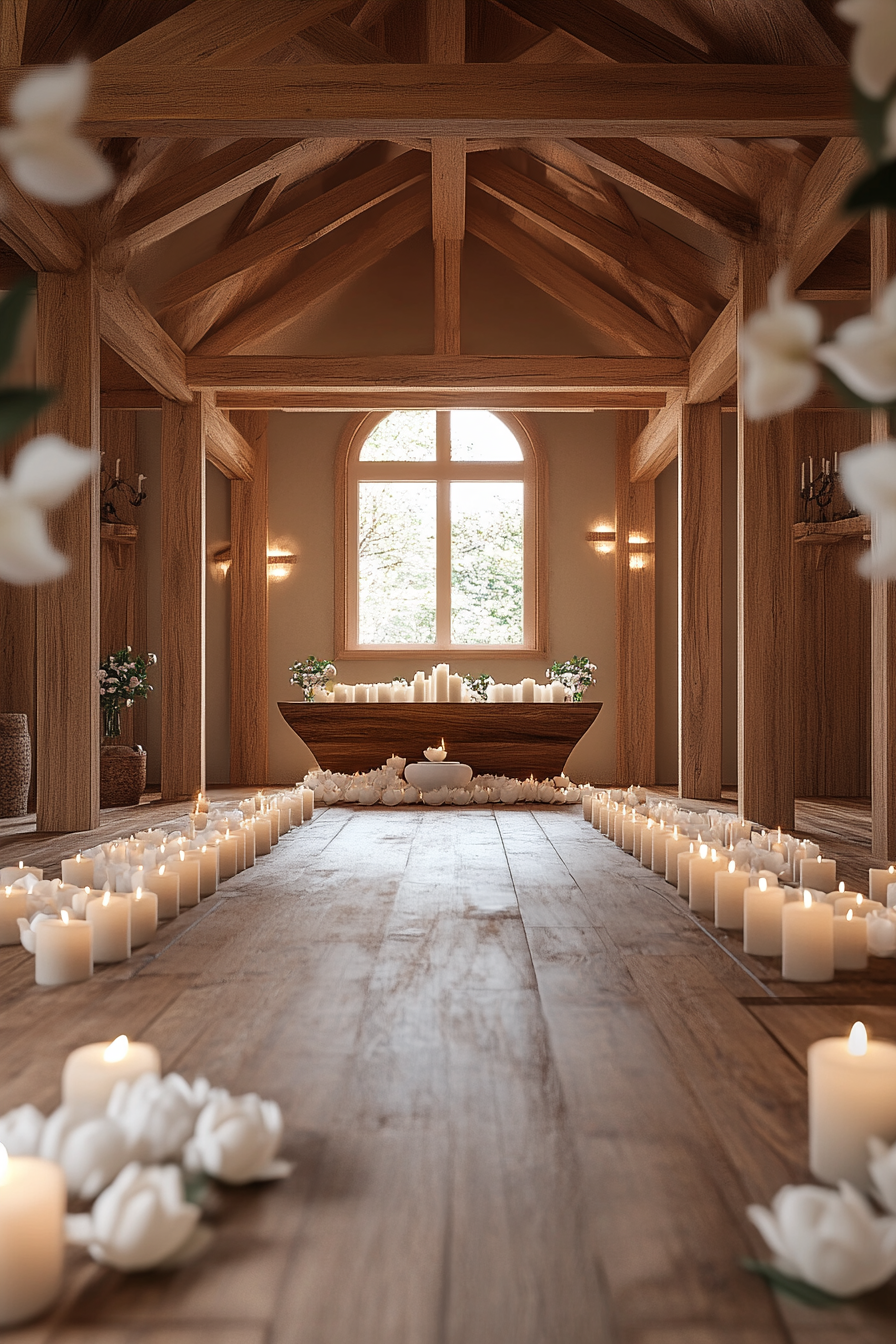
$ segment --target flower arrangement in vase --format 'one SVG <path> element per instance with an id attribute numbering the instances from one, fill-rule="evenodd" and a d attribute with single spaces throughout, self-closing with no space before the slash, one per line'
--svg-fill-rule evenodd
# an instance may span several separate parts
<path id="1" fill-rule="evenodd" d="M 553 682 L 560 682 L 565 688 L 567 701 L 571 699 L 574 703 L 581 703 L 584 693 L 593 683 L 597 667 L 584 656 L 574 656 L 564 662 L 555 661 L 546 671 L 546 676 Z"/>
<path id="2" fill-rule="evenodd" d="M 314 692 L 318 689 L 322 690 L 326 688 L 327 683 L 337 675 L 337 669 L 332 663 L 325 660 L 321 660 L 312 655 L 302 661 L 298 661 L 289 666 L 290 684 L 301 685 L 306 701 L 313 703 L 315 699 Z"/>
<path id="3" fill-rule="evenodd" d="M 136 806 L 145 787 L 146 775 L 146 753 L 141 746 L 132 747 L 120 745 L 117 740 L 121 734 L 121 708 L 131 708 L 137 698 L 145 699 L 153 688 L 148 682 L 149 668 L 157 663 L 156 654 L 134 655 L 131 646 L 127 647 L 106 657 L 98 672 L 99 690 L 104 738 L 112 740 L 101 748 L 101 806 Z"/>

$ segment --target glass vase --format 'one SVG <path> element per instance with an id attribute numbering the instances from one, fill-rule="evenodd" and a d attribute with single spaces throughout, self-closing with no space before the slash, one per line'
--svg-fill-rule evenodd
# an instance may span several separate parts
<path id="1" fill-rule="evenodd" d="M 117 703 L 107 703 L 102 706 L 103 728 L 104 737 L 115 739 L 119 738 L 121 734 L 120 707 Z"/>

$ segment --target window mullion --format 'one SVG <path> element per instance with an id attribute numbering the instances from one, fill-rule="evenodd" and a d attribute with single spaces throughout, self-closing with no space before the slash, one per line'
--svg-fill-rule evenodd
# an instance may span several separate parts
<path id="1" fill-rule="evenodd" d="M 446 648 L 451 642 L 451 527 L 450 482 L 442 476 L 437 483 L 437 615 L 436 626 L 438 647 Z"/>

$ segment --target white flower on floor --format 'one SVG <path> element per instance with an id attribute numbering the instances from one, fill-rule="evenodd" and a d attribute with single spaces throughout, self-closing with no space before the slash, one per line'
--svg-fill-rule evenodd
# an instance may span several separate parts
<path id="1" fill-rule="evenodd" d="M 856 27 L 857 31 L 853 40 L 851 55 L 852 74 L 855 84 L 868 98 L 881 99 L 886 95 L 896 77 L 896 7 L 891 0 L 840 0 L 835 9 L 840 18 Z"/>
<path id="2" fill-rule="evenodd" d="M 0 1118 L 0 1142 L 10 1156 L 37 1156 L 45 1120 L 44 1115 L 32 1104 L 26 1103 L 10 1111 Z"/>
<path id="3" fill-rule="evenodd" d="M 40 1141 L 39 1156 L 63 1166 L 68 1192 L 81 1199 L 93 1199 L 121 1172 L 129 1158 L 127 1138 L 121 1127 L 113 1120 L 104 1116 L 87 1118 L 74 1107 L 62 1105 L 46 1119 Z"/>
<path id="4" fill-rule="evenodd" d="M 870 444 L 841 455 L 840 473 L 844 491 L 855 507 L 873 516 L 873 542 L 871 550 L 860 558 L 858 565 L 859 571 L 871 577 L 884 579 L 896 577 L 896 441 L 889 440 Z"/>
<path id="5" fill-rule="evenodd" d="M 896 957 L 896 910 L 881 910 L 879 911 L 870 911 L 866 919 L 866 927 L 869 953 L 873 956 L 884 958 Z"/>
<path id="6" fill-rule="evenodd" d="M 423 792 L 421 795 L 423 803 L 430 806 L 441 806 L 448 800 L 449 790 L 445 784 L 438 789 Z"/>
<path id="7" fill-rule="evenodd" d="M 885 1282 L 896 1270 L 896 1217 L 875 1217 L 869 1202 L 847 1182 L 841 1182 L 838 1191 L 812 1186 L 785 1186 L 773 1198 L 771 1210 L 754 1204 L 747 1209 L 748 1216 L 760 1232 L 774 1255 L 776 1268 L 836 1296 L 852 1297 L 872 1289 Z"/>
<path id="8" fill-rule="evenodd" d="M 896 1215 L 896 1144 L 890 1145 L 878 1138 L 873 1137 L 868 1140 L 868 1145 L 870 1157 L 868 1165 L 872 1180 L 873 1190 L 880 1203 L 892 1214 Z"/>
<path id="9" fill-rule="evenodd" d="M 781 414 L 802 404 L 812 396 L 819 382 L 816 354 L 822 330 L 821 317 L 812 306 L 788 299 L 786 272 L 780 270 L 768 283 L 768 307 L 754 313 L 745 323 L 739 339 L 739 348 L 743 364 L 743 399 L 746 413 L 750 419 L 758 420 Z"/>
<path id="10" fill-rule="evenodd" d="M 212 1098 L 199 1115 L 193 1136 L 184 1149 L 184 1163 L 190 1169 L 203 1171 L 208 1175 L 230 1184 L 239 1184 L 279 1178 L 289 1174 L 292 1164 L 275 1160 L 282 1136 L 283 1122 L 279 1106 L 274 1101 L 264 1101 L 255 1093 L 236 1098 L 224 1093 Z"/>
<path id="11" fill-rule="evenodd" d="M 0 580 L 17 585 L 37 583 L 56 578 L 67 572 L 70 562 L 66 556 L 54 548 L 47 533 L 45 511 L 58 506 L 98 467 L 99 457 L 96 451 L 74 448 L 58 435 L 47 435 L 35 439 L 17 454 L 9 477 L 0 477 Z"/>
<path id="12" fill-rule="evenodd" d="M 211 1090 L 207 1080 L 200 1078 L 191 1085 L 177 1073 L 171 1073 L 162 1078 L 152 1074 L 144 1074 L 129 1083 L 123 1079 L 115 1085 L 107 1107 L 107 1115 L 121 1127 L 127 1137 L 129 1156 L 141 1162 L 156 1163 L 179 1157 L 185 1144 L 192 1134 L 197 1116 L 210 1097 Z"/>
<path id="13" fill-rule="evenodd" d="M 819 347 L 817 358 L 829 368 L 858 396 L 871 403 L 886 403 L 896 399 L 896 280 L 891 280 L 880 294 L 870 313 L 845 321 L 837 330 L 833 340 Z"/>
<path id="14" fill-rule="evenodd" d="M 110 167 L 88 142 L 72 133 L 72 129 L 82 114 L 89 91 L 90 67 L 84 62 L 77 61 L 70 64 L 42 69 L 23 78 L 14 89 L 10 98 L 10 111 L 15 125 L 0 131 L 0 150 L 12 179 L 22 190 L 44 202 L 73 206 L 83 204 L 107 193 L 115 181 Z"/>
<path id="15" fill-rule="evenodd" d="M 150 1269 L 186 1252 L 188 1243 L 195 1237 L 200 1214 L 199 1206 L 184 1201 L 182 1176 L 177 1166 L 142 1167 L 134 1161 L 124 1168 L 115 1180 L 96 1200 L 90 1214 L 69 1216 L 66 1220 L 66 1237 L 73 1244 L 86 1246 L 94 1260 L 126 1272 Z"/>

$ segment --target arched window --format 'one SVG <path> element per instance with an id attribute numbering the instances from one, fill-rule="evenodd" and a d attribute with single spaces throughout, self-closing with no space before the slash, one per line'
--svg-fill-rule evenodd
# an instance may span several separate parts
<path id="1" fill-rule="evenodd" d="M 337 646 L 341 655 L 374 656 L 418 649 L 448 654 L 481 649 L 508 654 L 542 650 L 541 591 L 540 462 L 532 430 L 520 417 L 481 410 L 434 411 L 421 409 L 369 414 L 352 423 L 344 440 L 338 504 Z"/>

